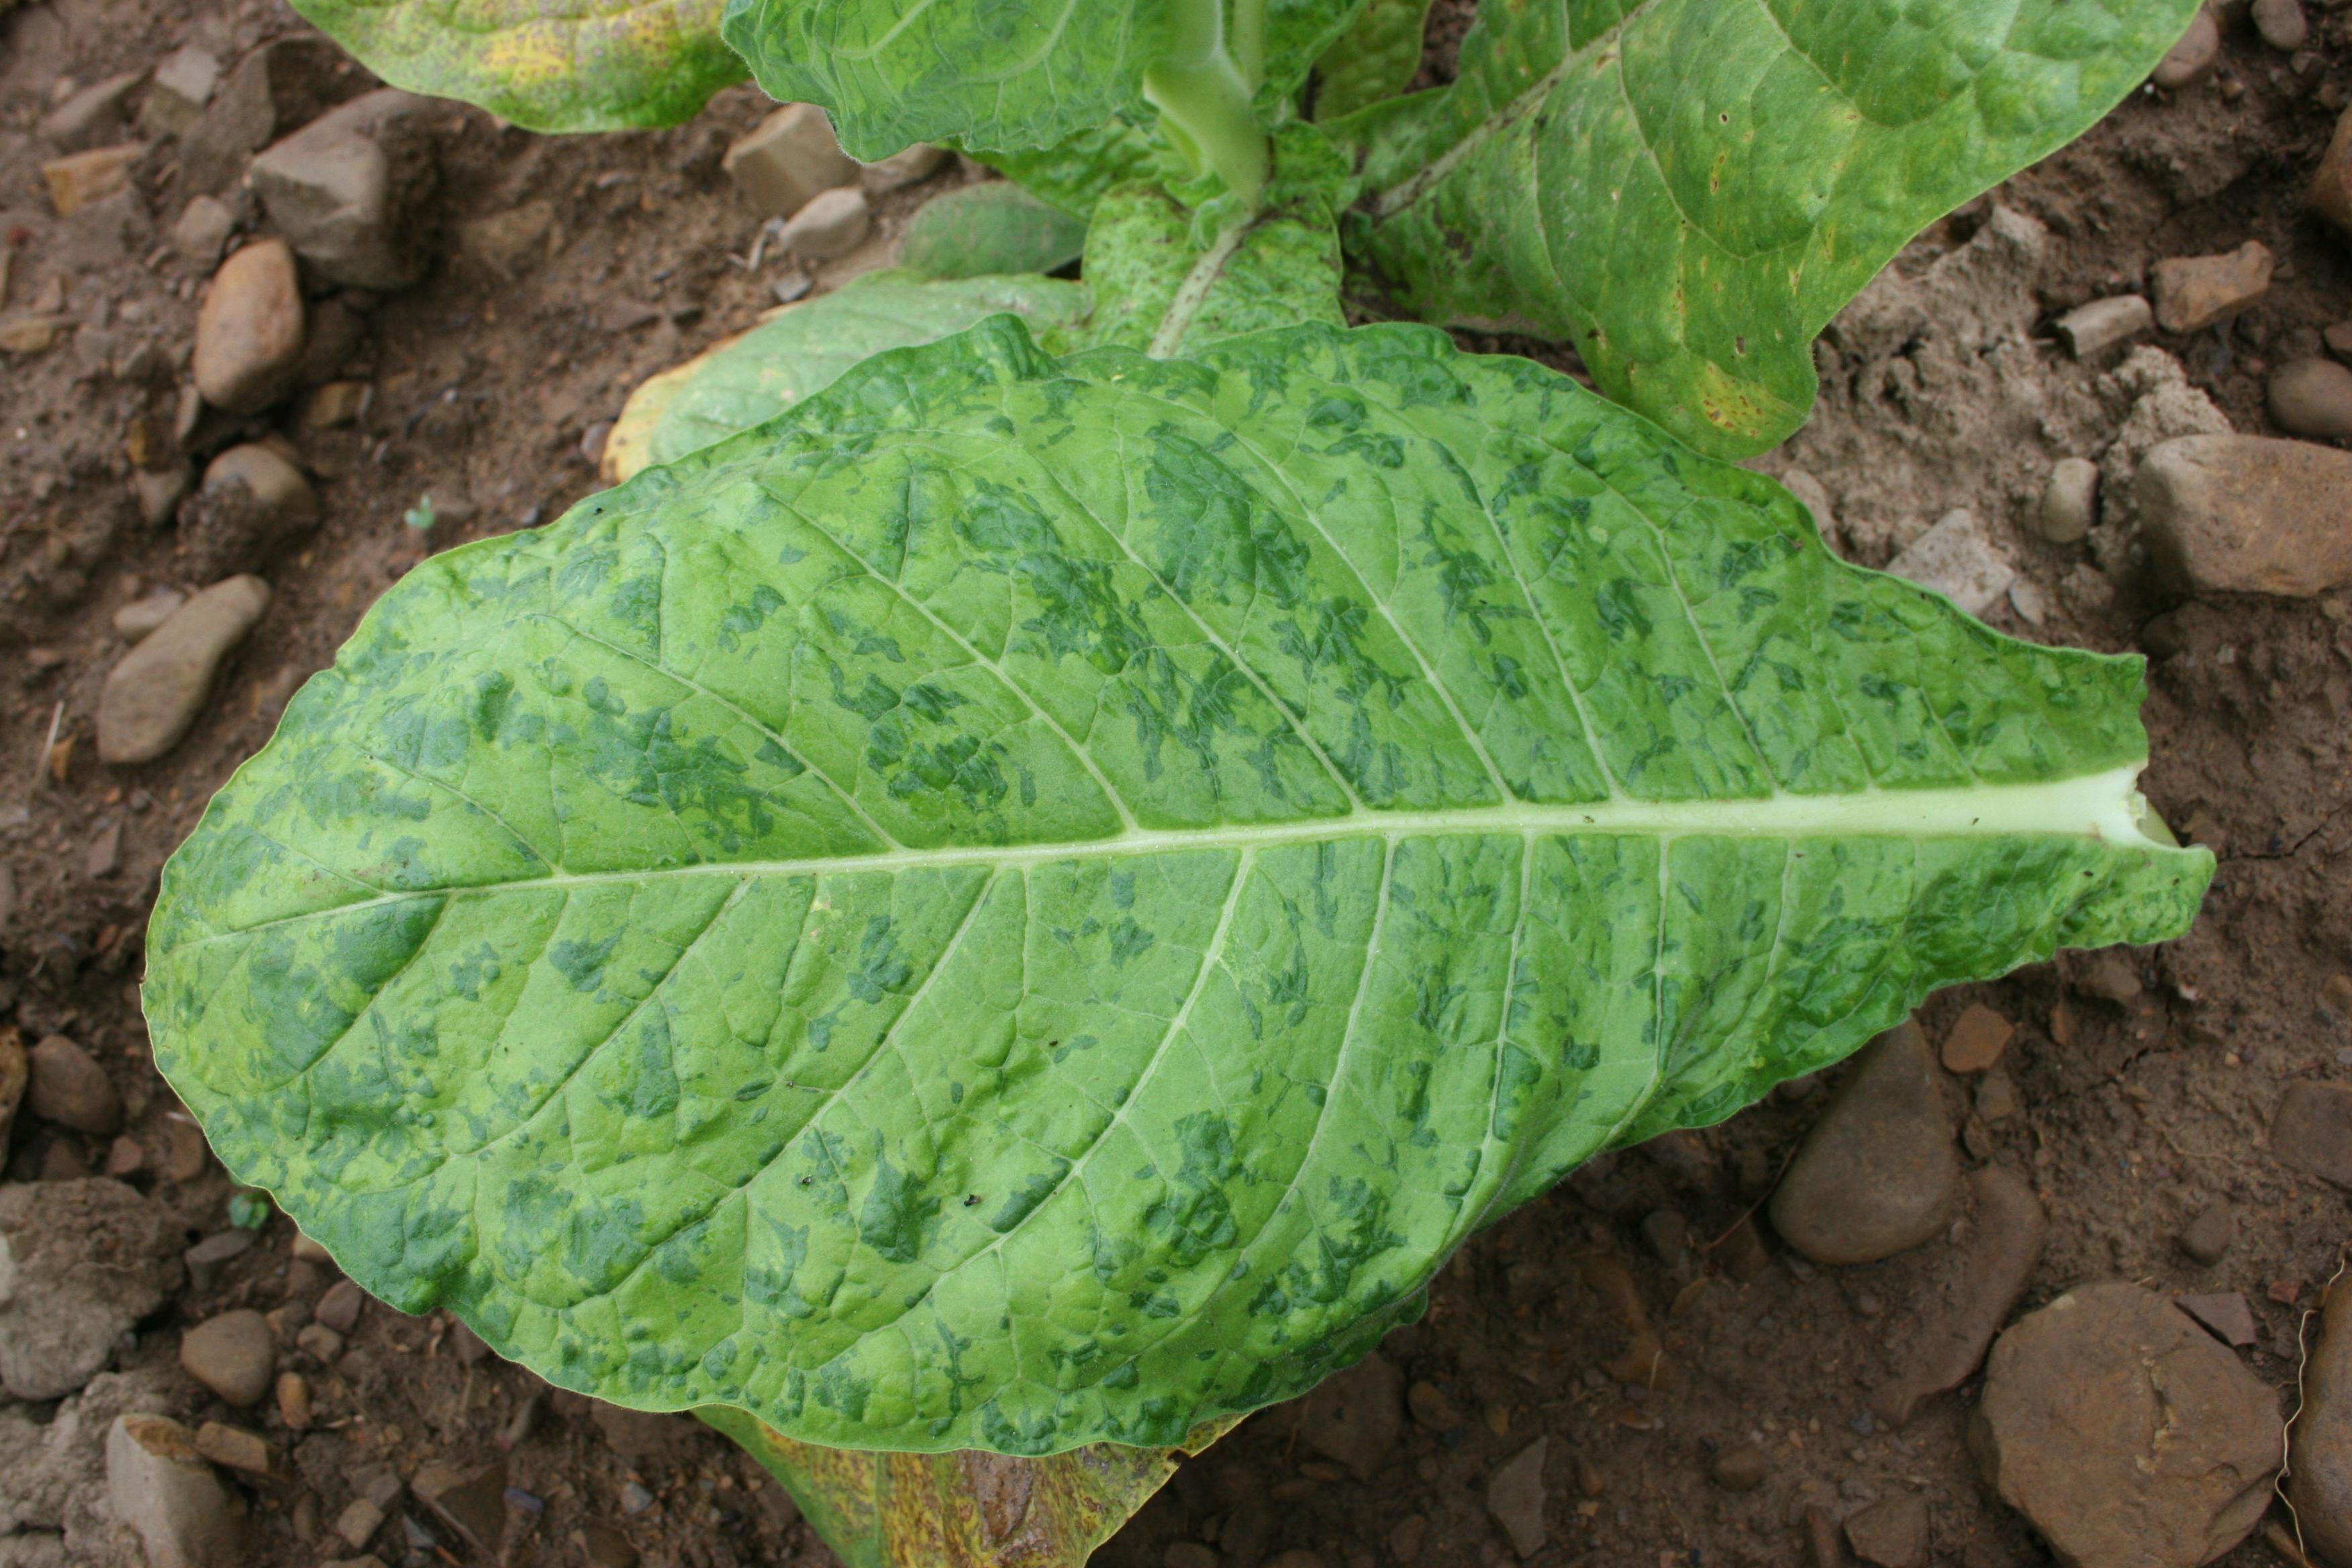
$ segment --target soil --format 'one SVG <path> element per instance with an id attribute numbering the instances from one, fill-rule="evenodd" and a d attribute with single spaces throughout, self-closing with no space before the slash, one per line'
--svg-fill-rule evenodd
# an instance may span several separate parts
<path id="1" fill-rule="evenodd" d="M 95 1052 L 125 1097 L 129 1132 L 110 1142 L 21 1115 L 5 1162 L 11 1182 L 114 1172 L 168 1206 L 192 1240 L 225 1230 L 232 1189 L 149 1064 L 134 986 L 157 870 L 216 788 L 386 585 L 431 549 L 549 520 L 594 489 L 601 433 L 636 382 L 754 321 L 784 266 L 748 262 L 759 225 L 731 193 L 719 160 L 767 105 L 744 88 L 669 132 L 541 139 L 454 105 L 439 112 L 438 260 L 416 288 L 338 296 L 358 331 L 339 374 L 373 389 L 357 427 L 308 430 L 292 416 L 207 418 L 178 450 L 171 437 L 201 278 L 165 242 L 182 205 L 168 142 L 140 162 L 127 225 L 58 220 L 46 197 L 38 120 L 64 93 L 198 41 L 225 60 L 301 24 L 278 4 L 213 0 L 47 0 L 0 13 L 0 237 L 14 263 L 0 310 L 58 309 L 79 325 L 47 353 L 0 359 L 0 853 L 16 898 L 0 915 L 0 1016 L 27 1040 L 64 1032 Z M 2005 1121 L 1968 1116 L 1968 1154 L 2026 1171 L 2051 1215 L 2050 1239 L 2020 1310 L 2095 1279 L 2246 1296 L 2259 1331 L 2242 1359 L 2292 1409 L 2301 1324 L 2347 1240 L 2346 1195 L 2273 1160 L 2265 1131 L 2290 1082 L 2351 1078 L 2352 921 L 2352 596 L 2168 605 L 2147 596 L 2126 552 L 2042 543 L 2027 526 L 2052 462 L 2106 452 L 2147 374 L 2070 361 L 2048 332 L 2057 312 L 2144 283 L 2153 261 L 2264 241 L 2281 259 L 2269 296 L 2224 327 L 2154 341 L 2239 431 L 2265 432 L 2265 369 L 2321 352 L 2321 330 L 2352 314 L 2347 242 L 2300 211 L 2301 191 L 2352 86 L 2352 10 L 2314 10 L 2310 44 L 2283 56 L 2233 10 L 2218 74 L 2179 93 L 2138 92 L 2084 139 L 1925 234 L 1824 335 L 1814 422 L 1759 468 L 1805 471 L 1828 492 L 1833 543 L 1876 565 L 1954 507 L 1972 509 L 2027 584 L 1987 617 L 2017 636 L 2149 655 L 2150 798 L 2166 819 L 2222 858 L 2205 915 L 2186 940 L 2113 963 L 2068 960 L 1933 998 L 1920 1018 L 1934 1041 L 1975 1001 L 2019 1026 L 2002 1064 L 2021 1108 Z M 1181 1473 L 1097 1558 L 1157 1568 L 1174 1542 L 1215 1542 L 1231 1568 L 1305 1548 L 1328 1567 L 1517 1561 L 1484 1504 L 1489 1477 L 1543 1436 L 1548 1536 L 1535 1564 L 1806 1562 L 1805 1525 L 1899 1493 L 1926 1499 L 1933 1562 L 1987 1568 L 2049 1561 L 2030 1531 L 1983 1490 L 1962 1440 L 1973 1384 L 1888 1432 L 1865 1413 L 1868 1393 L 1897 1372 L 1947 1240 L 1867 1268 L 1815 1268 L 1777 1244 L 1751 1279 L 1717 1246 L 1760 1202 L 1821 1107 L 1825 1085 L 1805 1084 L 1714 1128 L 1592 1167 L 1475 1241 L 1443 1273 L 1423 1321 L 1392 1334 L 1381 1353 L 1457 1415 L 1408 1422 L 1366 1479 L 1318 1457 L 1293 1406 L 1263 1412 Z M 369 1305 L 331 1365 L 308 1362 L 318 1408 L 307 1436 L 258 1412 L 238 1417 L 291 1450 L 291 1479 L 252 1489 L 261 1568 L 352 1555 L 328 1531 L 371 1467 L 503 1461 L 512 1489 L 503 1563 L 580 1563 L 592 1530 L 618 1530 L 650 1563 L 825 1563 L 831 1557 L 753 1464 L 690 1421 L 598 1410 L 485 1354 L 460 1327 Z M 99 688 L 121 650 L 112 615 L 162 584 L 189 587 L 189 541 L 140 521 L 131 466 L 183 463 L 273 430 L 299 454 L 324 503 L 317 532 L 259 564 L 276 596 L 191 733 L 158 763 L 101 767 L 92 740 Z M 182 1330 L 231 1307 L 317 1302 L 332 1268 L 298 1259 L 281 1216 L 249 1251 L 208 1269 L 128 1339 L 117 1364 L 169 1382 Z M 461 225 L 541 198 L 555 204 L 556 233 L 508 277 L 449 244 Z M 1630 1273 L 1671 1372 L 1628 1384 L 1610 1258 Z M 877 238 L 815 276 L 821 289 L 880 262 L 913 205 L 975 172 L 958 166 L 883 201 Z M 2215 1199 L 2235 1205 L 2240 1234 L 2218 1264 L 2194 1263 L 2174 1238 Z M 376 1546 L 387 1561 L 463 1557 L 456 1543 L 403 1545 L 428 1516 L 399 1505 Z M 1449 0 L 1433 16 L 1423 84 L 1446 79 L 1465 9 Z M 1763 1452 L 1759 1486 L 1733 1492 L 1710 1479 L 1717 1454 L 1751 1444 Z M 1661 1211 L 1681 1216 L 1696 1247 L 1671 1262 L 1653 1241 Z M 2259 1536 L 2221 1560 L 2236 1568 L 2273 1560 Z M 427 535 L 402 521 L 429 495 L 437 521 Z"/>

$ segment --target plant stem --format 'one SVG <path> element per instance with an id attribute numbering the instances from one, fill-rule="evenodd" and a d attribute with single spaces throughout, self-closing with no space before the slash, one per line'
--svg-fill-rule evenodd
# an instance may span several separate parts
<path id="1" fill-rule="evenodd" d="M 1221 176 L 1246 205 L 1255 205 L 1263 191 L 1268 167 L 1268 142 L 1251 114 L 1251 101 L 1262 57 L 1264 0 L 1232 0 L 1234 18 L 1228 29 L 1225 0 L 1170 0 L 1171 44 L 1168 55 L 1146 70 L 1145 97 L 1160 110 L 1172 141 Z"/>

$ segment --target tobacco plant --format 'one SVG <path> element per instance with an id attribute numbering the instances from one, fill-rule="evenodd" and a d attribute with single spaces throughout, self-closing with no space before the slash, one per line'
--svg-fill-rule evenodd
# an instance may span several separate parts
<path id="1" fill-rule="evenodd" d="M 1837 561 L 1786 491 L 1736 466 L 1803 421 L 1815 332 L 1920 226 L 2083 130 L 2132 88 L 2188 23 L 2197 0 L 1485 0 L 1450 85 L 1412 94 L 1425 0 L 300 0 L 383 76 L 551 131 L 671 123 L 746 68 L 773 97 L 822 103 L 856 156 L 946 142 L 1087 225 L 1079 280 L 885 279 L 822 300 L 672 389 L 643 471 L 554 523 L 435 555 L 383 597 L 171 861 L 152 922 L 145 1000 L 159 1062 L 239 1179 L 265 1188 L 368 1289 L 408 1312 L 443 1307 L 550 1382 L 629 1405 L 701 1412 L 773 1467 L 852 1563 L 1076 1562 L 1217 1431 L 1362 1357 L 1467 1237 L 1599 1152 L 1724 1119 L 1781 1079 L 1834 1063 L 1940 986 L 2187 926 L 2212 868 L 2146 810 L 2139 662 L 2009 640 L 1925 590 Z M 1380 315 L 1501 327 L 1572 346 L 1600 393 L 1559 373 Z"/>

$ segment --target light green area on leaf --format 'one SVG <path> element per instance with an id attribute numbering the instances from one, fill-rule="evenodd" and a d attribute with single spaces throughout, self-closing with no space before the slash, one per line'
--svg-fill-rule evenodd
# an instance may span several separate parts
<path id="1" fill-rule="evenodd" d="M 237 1180 L 262 1186 L 367 1289 L 408 1312 L 447 1304 L 499 1352 L 561 1385 L 647 1409 L 735 1405 L 798 1443 L 1042 1455 L 1107 1441 L 1150 1447 L 1311 1386 L 1419 1309 L 1426 1281 L 1463 1239 L 1599 1150 L 1727 1116 L 1783 1079 L 1835 1062 L 1937 988 L 2087 945 L 2166 939 L 2189 921 L 2213 862 L 2139 830 L 2140 662 L 2007 640 L 1918 587 L 1839 563 L 1790 496 L 1527 361 L 1459 354 L 1433 329 L 1307 327 L 1230 339 L 1177 361 L 1108 348 L 1056 361 L 1004 315 L 952 339 L 874 357 L 773 422 L 582 502 L 555 525 L 436 554 L 381 598 L 167 865 L 149 935 L 145 1002 L 156 1060 Z"/>
<path id="2" fill-rule="evenodd" d="M 1045 148 L 1009 152 L 979 152 L 970 154 L 1075 218 L 1088 219 L 1102 195 L 1116 185 L 1157 178 L 1168 152 L 1155 130 L 1113 121 Z"/>
<path id="3" fill-rule="evenodd" d="M 717 89 L 743 79 L 746 68 L 719 36 L 721 0 L 295 0 L 295 8 L 385 80 L 406 89 L 472 102 L 528 129 L 545 132 L 587 132 L 672 125 L 690 119 Z"/>
<path id="4" fill-rule="evenodd" d="M 1402 92 L 1415 76 L 1423 54 L 1426 20 L 1431 0 L 1371 0 L 1351 27 L 1325 50 L 1317 62 L 1314 109 L 1318 120 L 1337 120 Z"/>
<path id="5" fill-rule="evenodd" d="M 777 1479 L 848 1568 L 1077 1568 L 1173 1474 L 1179 1456 L 1202 1452 L 1230 1426 L 1229 1421 L 1205 1425 L 1178 1448 L 1093 1445 L 1055 1456 L 1030 1458 L 965 1450 L 939 1455 L 828 1449 L 793 1441 L 740 1411 L 715 1405 L 695 1414 L 741 1446 Z"/>
<path id="6" fill-rule="evenodd" d="M 1362 251 L 1423 318 L 1495 320 L 1574 342 L 1601 388 L 1706 452 L 1738 457 L 1773 446 L 1801 425 L 1814 399 L 1813 336 L 1927 223 L 2084 132 L 2141 80 L 2189 22 L 2199 0 L 1888 0 L 1866 6 L 1825 0 L 1581 0 L 1563 5 L 1484 0 L 1451 88 L 1368 110 L 1339 129 L 1364 149 Z"/>
<path id="7" fill-rule="evenodd" d="M 901 237 L 897 260 L 901 267 L 929 277 L 945 279 L 1055 271 L 1078 258 L 1086 243 L 1087 225 L 1009 181 L 990 181 L 960 187 L 929 200 L 911 216 Z"/>
<path id="8" fill-rule="evenodd" d="M 1042 330 L 1076 322 L 1086 314 L 1087 292 L 1078 285 L 1034 277 L 992 277 L 933 282 L 901 270 L 866 274 L 844 288 L 781 310 L 760 325 L 681 367 L 687 374 L 658 378 L 658 405 L 642 446 L 617 477 L 626 479 L 648 464 L 667 463 L 773 417 L 797 401 L 821 391 L 855 365 L 884 350 L 936 341 L 1003 311 L 1022 315 Z M 621 440 L 639 401 L 634 395 L 612 438 Z"/>
<path id="9" fill-rule="evenodd" d="M 1241 333 L 1310 322 L 1344 323 L 1338 295 L 1341 259 L 1328 205 L 1318 199 L 1263 212 L 1202 239 L 1192 214 L 1155 186 L 1135 185 L 1113 192 L 1098 205 L 1088 236 L 1084 271 L 1095 302 L 1089 320 L 1068 342 L 1076 345 L 1119 344 L 1166 358 Z"/>

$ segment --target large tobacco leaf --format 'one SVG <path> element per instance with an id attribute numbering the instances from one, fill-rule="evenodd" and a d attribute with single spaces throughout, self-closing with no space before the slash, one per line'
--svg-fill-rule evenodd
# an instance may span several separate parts
<path id="1" fill-rule="evenodd" d="M 151 931 L 145 998 L 157 1060 L 237 1178 L 267 1188 L 368 1289 L 410 1311 L 447 1304 L 499 1351 L 562 1385 L 645 1408 L 732 1405 L 797 1444 L 1043 1456 L 1104 1440 L 1150 1447 L 1311 1385 L 1418 1309 L 1426 1279 L 1464 1237 L 1601 1149 L 1726 1116 L 1780 1079 L 1839 1059 L 1938 985 L 1995 974 L 2067 945 L 2158 940 L 2186 926 L 2212 868 L 2139 815 L 2138 662 L 2006 640 L 1920 588 L 1838 563 L 1789 496 L 1526 361 L 1460 355 L 1433 329 L 1308 327 L 1234 338 L 1174 362 L 1109 348 L 1055 360 L 1003 316 L 950 340 L 879 355 L 769 424 L 583 502 L 556 524 L 436 555 L 382 598 L 168 865 Z"/>
<path id="2" fill-rule="evenodd" d="M 1815 395 L 1811 339 L 1923 226 L 2086 130 L 2143 79 L 2192 18 L 2200 0 L 1895 0 L 1861 6 L 1834 0 L 1483 0 L 1451 88 L 1367 109 L 1342 127 L 1362 148 L 1362 251 L 1424 319 L 1495 319 L 1575 343 L 1602 389 L 1705 451 L 1733 458 L 1769 448 L 1801 425 Z"/>
<path id="3" fill-rule="evenodd" d="M 296 9 L 386 80 L 403 88 L 476 103 L 520 125 L 541 132 L 585 132 L 672 125 L 692 117 L 716 89 L 743 79 L 746 68 L 719 36 L 721 0 L 295 0 Z"/>

